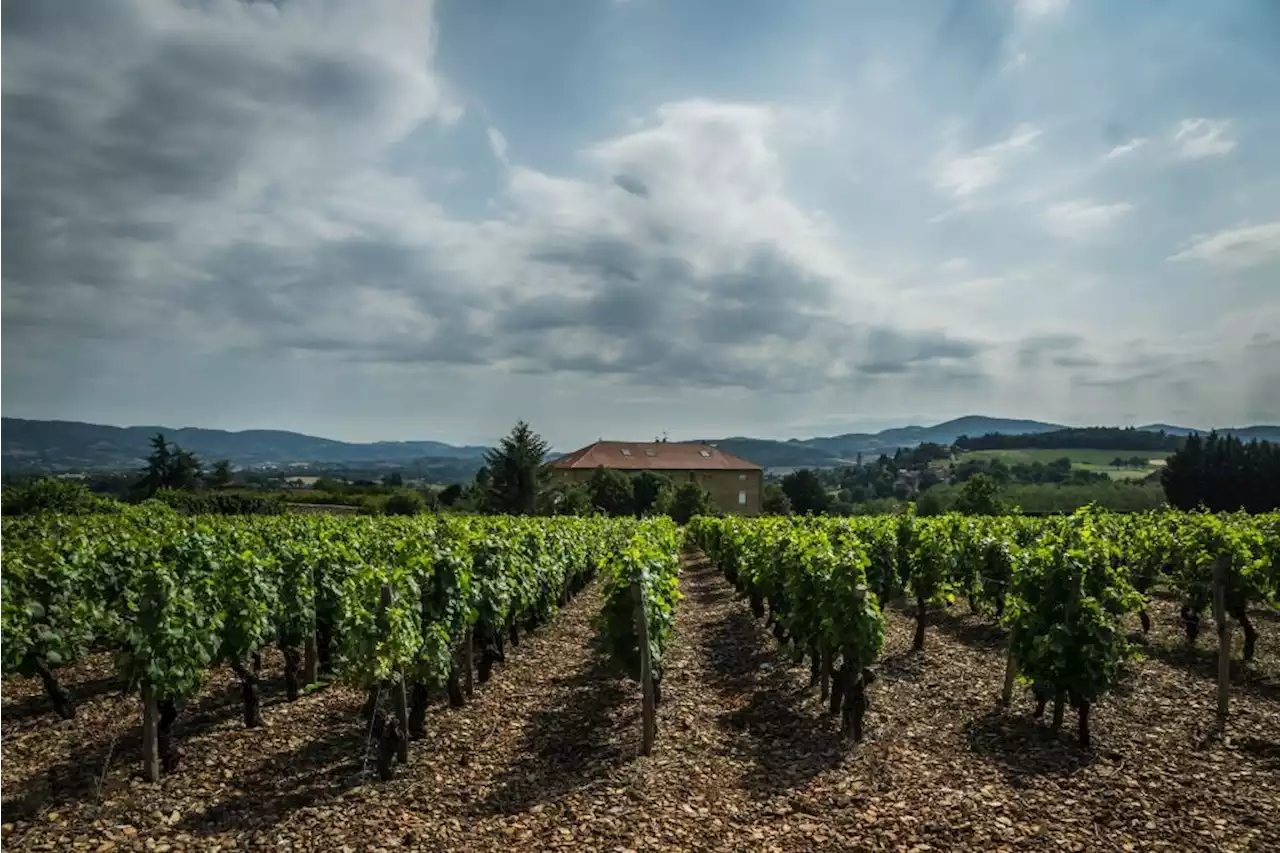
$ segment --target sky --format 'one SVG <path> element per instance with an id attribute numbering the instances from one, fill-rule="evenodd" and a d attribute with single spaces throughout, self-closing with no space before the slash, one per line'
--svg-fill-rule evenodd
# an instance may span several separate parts
<path id="1" fill-rule="evenodd" d="M 416 439 L 490 443 L 521 417 L 559 448 L 609 439 L 808 436 L 931 422 L 974 413 L 1084 425 L 1165 422 L 1201 427 L 1280 422 L 1280 36 L 1280 5 L 1269 0 L 922 0 L 910 3 L 839 0 L 474 0 L 341 2 L 196 0 L 6 1 L 3 8 L 3 414 L 118 424 L 288 429 L 345 440 Z"/>

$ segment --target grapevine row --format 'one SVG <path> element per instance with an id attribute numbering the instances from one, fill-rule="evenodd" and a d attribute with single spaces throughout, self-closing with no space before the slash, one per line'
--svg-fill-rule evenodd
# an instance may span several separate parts
<path id="1" fill-rule="evenodd" d="M 289 698 L 324 671 L 371 694 L 370 713 L 381 695 L 409 696 L 407 713 L 389 718 L 383 728 L 405 756 L 408 736 L 421 736 L 429 690 L 446 687 L 453 705 L 464 701 L 459 679 L 459 646 L 477 649 L 477 677 L 483 684 L 521 631 L 539 626 L 617 554 L 633 551 L 643 524 L 669 539 L 675 534 L 650 522 L 562 517 L 550 519 L 461 517 L 347 518 L 324 516 L 241 517 L 183 517 L 153 505 L 108 516 L 45 517 L 11 520 L 3 528 L 3 672 L 41 676 L 60 714 L 74 713 L 56 679 L 57 670 L 96 648 L 114 652 L 121 679 L 157 707 L 158 762 L 167 773 L 177 764 L 169 733 L 181 705 L 198 690 L 211 665 L 228 664 L 242 681 L 247 726 L 259 725 L 256 659 L 273 643 L 284 653 Z M 663 617 L 656 617 L 660 646 Z"/>
<path id="2" fill-rule="evenodd" d="M 639 522 L 626 540 L 608 556 L 604 567 L 603 596 L 600 623 L 606 650 L 628 675 L 641 683 L 645 693 L 643 753 L 649 754 L 656 732 L 656 705 L 660 702 L 664 655 L 674 631 L 676 606 L 682 597 L 678 587 L 680 535 L 677 526 L 667 517 L 657 517 Z"/>
<path id="3" fill-rule="evenodd" d="M 1219 625 L 1233 618 L 1245 631 L 1244 659 L 1255 654 L 1257 636 L 1248 616 L 1249 607 L 1280 605 L 1280 516 L 1165 512 L 1119 515 L 1087 509 L 1059 518 L 945 516 L 919 519 L 912 514 L 862 518 L 695 518 L 689 535 L 741 591 L 779 639 L 790 644 L 798 661 L 808 656 L 814 683 L 835 679 L 831 697 L 833 714 L 846 702 L 843 728 L 858 738 L 866 700 L 861 691 L 884 636 L 879 603 L 905 594 L 915 603 L 915 650 L 924 648 L 929 608 L 966 597 L 973 612 L 990 614 L 1010 631 L 1010 664 L 1002 701 L 1007 705 L 1015 678 L 1032 687 L 1039 716 L 1052 700 L 1056 727 L 1068 702 L 1079 713 L 1081 742 L 1088 744 L 1091 705 L 1115 686 L 1121 663 L 1139 652 L 1123 631 L 1125 614 L 1138 613 L 1145 631 L 1150 629 L 1145 596 L 1161 585 L 1179 594 L 1189 642 L 1195 642 L 1199 621 L 1217 585 L 1222 599 Z M 1220 698 L 1220 718 L 1225 719 L 1225 698 Z"/>

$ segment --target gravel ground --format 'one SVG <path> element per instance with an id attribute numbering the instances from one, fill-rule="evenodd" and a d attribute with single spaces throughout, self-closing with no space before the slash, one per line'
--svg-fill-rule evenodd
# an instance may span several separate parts
<path id="1" fill-rule="evenodd" d="M 1157 598 L 1148 658 L 1132 667 L 1119 692 L 1095 709 L 1093 752 L 1074 746 L 1072 713 L 1061 736 L 1029 718 L 1030 698 L 1021 694 L 1005 717 L 994 712 L 1004 662 L 1002 632 L 962 612 L 936 614 L 922 655 L 910 653 L 912 619 L 900 609 L 888 608 L 887 639 L 863 744 L 843 744 L 799 666 L 794 668 L 713 567 L 690 561 L 684 570 L 675 645 L 669 650 L 655 753 L 641 759 L 639 686 L 615 676 L 593 647 L 599 592 L 590 586 L 547 627 L 522 640 L 465 709 L 432 706 L 426 739 L 413 743 L 410 760 L 388 784 L 374 780 L 356 692 L 334 686 L 287 704 L 278 679 L 267 682 L 263 730 L 241 728 L 238 688 L 229 673 L 219 670 L 179 719 L 177 735 L 185 754 L 178 772 L 153 785 L 139 780 L 139 703 L 120 697 L 104 657 L 74 666 L 67 680 L 80 700 L 76 720 L 61 722 L 51 714 L 37 684 L 17 678 L 3 683 L 3 816 L 5 850 L 504 850 L 974 850 L 1280 850 L 1280 621 L 1260 616 L 1259 661 L 1237 674 L 1227 741 L 1207 737 L 1213 720 L 1215 660 L 1206 635 L 1195 654 L 1182 646 L 1175 603 Z M 278 677 L 280 660 L 268 655 L 267 669 Z"/>

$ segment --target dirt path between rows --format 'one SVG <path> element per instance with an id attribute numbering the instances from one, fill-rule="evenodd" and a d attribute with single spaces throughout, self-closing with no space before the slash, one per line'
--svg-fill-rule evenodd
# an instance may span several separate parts
<path id="1" fill-rule="evenodd" d="M 3 792 L 6 849 L 285 850 L 345 851 L 740 850 L 1280 850 L 1280 691 L 1276 685 L 1275 625 L 1268 624 L 1258 666 L 1233 697 L 1237 738 L 1227 746 L 1197 743 L 1212 714 L 1212 660 L 1170 652 L 1171 604 L 1155 602 L 1156 651 L 1095 714 L 1096 752 L 1087 754 L 1028 720 L 1025 696 L 1007 718 L 993 712 L 1003 668 L 1003 634 L 975 617 L 938 614 L 923 654 L 910 653 L 912 621 L 892 606 L 864 744 L 844 744 L 806 679 L 713 567 L 687 559 L 674 643 L 668 652 L 655 753 L 639 758 L 640 692 L 636 683 L 617 677 L 595 650 L 599 590 L 590 586 L 545 628 L 523 639 L 465 708 L 431 707 L 427 738 L 412 744 L 410 762 L 388 783 L 375 782 L 358 713 L 362 697 L 338 686 L 287 704 L 278 681 L 268 682 L 264 730 L 242 729 L 235 681 L 219 670 L 178 723 L 184 765 L 154 786 L 138 780 L 137 702 L 112 698 L 105 660 L 77 665 L 70 680 L 83 699 L 77 720 L 59 723 L 42 705 L 37 685 L 19 679 L 4 684 Z"/>

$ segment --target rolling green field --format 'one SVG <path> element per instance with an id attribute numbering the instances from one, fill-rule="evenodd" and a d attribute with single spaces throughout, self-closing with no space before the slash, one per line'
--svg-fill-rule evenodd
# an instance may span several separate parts
<path id="1" fill-rule="evenodd" d="M 999 458 L 1006 464 L 1041 462 L 1045 464 L 1064 457 L 1071 459 L 1073 468 L 1105 473 L 1115 479 L 1141 479 L 1155 470 L 1170 454 L 1165 451 L 1126 451 L 1083 449 L 1008 449 L 1004 450 L 979 450 L 963 454 L 958 458 L 990 459 Z M 1148 468 L 1111 467 L 1110 462 L 1117 457 L 1128 458 L 1135 456 L 1148 459 Z"/>
<path id="2" fill-rule="evenodd" d="M 1073 469 L 1081 469 L 1095 472 L 1106 473 L 1114 479 L 1142 479 L 1157 470 L 1157 466 L 1153 464 L 1146 468 L 1118 467 L 1107 465 L 1097 465 L 1089 463 L 1073 463 Z"/>

